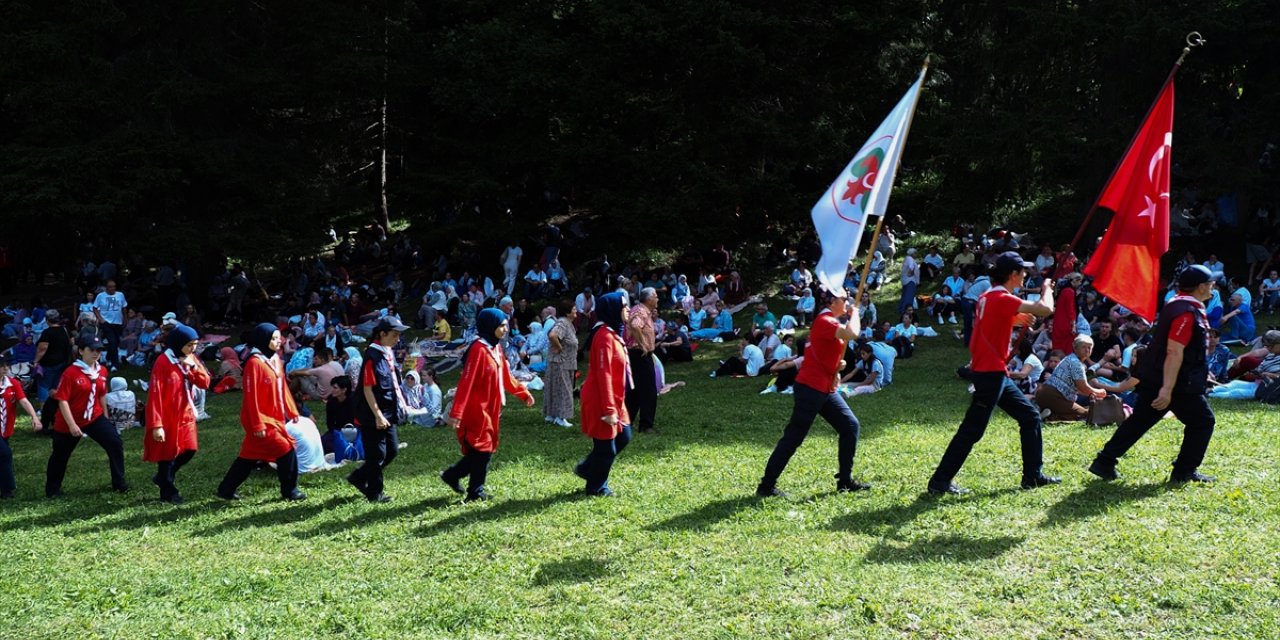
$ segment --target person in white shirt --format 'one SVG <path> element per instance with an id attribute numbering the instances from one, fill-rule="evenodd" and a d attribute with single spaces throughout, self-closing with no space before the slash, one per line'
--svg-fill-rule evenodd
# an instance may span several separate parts
<path id="1" fill-rule="evenodd" d="M 1222 281 L 1225 277 L 1225 265 L 1219 260 L 1215 254 L 1210 254 L 1207 260 L 1202 265 L 1209 269 L 1215 281 Z"/>
<path id="2" fill-rule="evenodd" d="M 513 243 L 505 248 L 500 259 L 502 265 L 504 270 L 504 290 L 510 292 L 514 292 L 519 268 L 523 252 L 517 243 Z"/>
<path id="3" fill-rule="evenodd" d="M 813 275 L 807 267 L 806 261 L 801 260 L 791 274 L 790 280 L 794 290 L 798 292 L 809 287 L 813 281 Z"/>
<path id="4" fill-rule="evenodd" d="M 806 287 L 800 292 L 800 296 L 795 307 L 795 310 L 798 317 L 800 326 L 804 326 L 813 319 L 816 305 L 816 301 L 811 288 Z"/>
<path id="5" fill-rule="evenodd" d="M 916 258 L 917 249 L 908 247 L 901 271 L 902 291 L 897 313 L 901 314 L 909 308 L 914 308 L 916 290 L 920 282 L 920 274 L 919 263 Z"/>
<path id="6" fill-rule="evenodd" d="M 1036 258 L 1034 262 L 1037 271 L 1043 273 L 1053 268 L 1056 262 L 1054 253 L 1052 248 L 1048 243 L 1042 246 L 1041 252 Z"/>
<path id="7" fill-rule="evenodd" d="M 1271 270 L 1268 277 L 1263 280 L 1259 290 L 1259 294 L 1267 313 L 1273 313 L 1280 305 L 1280 273 L 1276 270 Z"/>
<path id="8" fill-rule="evenodd" d="M 546 272 L 542 269 L 540 265 L 535 265 L 524 277 L 526 285 L 525 297 L 532 300 L 542 298 L 546 294 L 548 279 Z"/>
<path id="9" fill-rule="evenodd" d="M 302 326 L 304 334 L 307 338 L 313 339 L 325 332 L 325 321 L 316 310 L 311 310 L 306 313 Z"/>
<path id="10" fill-rule="evenodd" d="M 754 377 L 758 375 L 766 362 L 764 352 L 757 344 L 762 336 L 754 336 L 747 334 L 742 341 L 739 355 L 730 357 L 723 361 L 717 369 L 710 374 L 711 378 L 739 375 Z"/>
<path id="11" fill-rule="evenodd" d="M 105 343 L 104 359 L 108 361 L 111 371 L 115 371 L 119 365 L 119 350 L 124 321 L 124 310 L 128 305 L 125 295 L 117 290 L 115 280 L 106 281 L 105 289 L 97 295 L 94 301 L 94 312 Z"/>
<path id="12" fill-rule="evenodd" d="M 758 346 L 763 353 L 765 361 L 777 359 L 774 354 L 775 350 L 780 346 L 780 337 L 776 334 L 774 322 L 767 322 L 763 325 L 760 340 Z"/>
<path id="13" fill-rule="evenodd" d="M 922 259 L 921 273 L 923 278 L 931 281 L 936 279 L 942 273 L 945 267 L 945 262 L 940 253 L 937 245 L 931 245 L 926 256 Z"/>

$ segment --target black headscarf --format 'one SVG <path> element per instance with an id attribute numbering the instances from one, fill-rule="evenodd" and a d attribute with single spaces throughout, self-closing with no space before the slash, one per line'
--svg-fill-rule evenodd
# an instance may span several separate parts
<path id="1" fill-rule="evenodd" d="M 248 343 L 250 347 L 256 348 L 266 356 L 271 358 L 276 352 L 269 347 L 270 343 L 273 336 L 278 330 L 275 325 L 268 323 L 263 323 L 256 326 L 252 331 L 249 337 Z"/>
<path id="2" fill-rule="evenodd" d="M 623 294 L 616 291 L 596 297 L 596 305 L 595 309 L 597 320 L 601 325 L 609 327 L 620 337 L 623 331 L 624 325 L 622 314 L 626 299 Z M 593 341 L 601 326 L 597 326 L 592 329 L 585 342 L 583 348 L 584 352 L 589 352 Z"/>
<path id="3" fill-rule="evenodd" d="M 497 329 L 508 319 L 506 313 L 499 309 L 495 308 L 488 308 L 483 310 L 477 315 L 476 322 L 477 335 L 491 345 L 496 345 L 499 340 L 496 335 Z"/>
<path id="4" fill-rule="evenodd" d="M 198 339 L 198 335 L 194 329 L 186 325 L 179 323 L 170 330 L 165 340 L 165 346 L 177 357 L 181 356 L 181 352 L 184 346 L 190 342 Z"/>

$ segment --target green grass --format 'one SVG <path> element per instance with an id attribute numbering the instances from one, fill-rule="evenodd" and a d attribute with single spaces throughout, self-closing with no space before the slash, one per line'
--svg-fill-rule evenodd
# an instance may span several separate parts
<path id="1" fill-rule="evenodd" d="M 1273 408 L 1250 403 L 1217 403 L 1218 425 L 1204 470 L 1221 476 L 1214 486 L 1173 487 L 1164 483 L 1181 434 L 1176 422 L 1162 422 L 1122 462 L 1123 482 L 1094 483 L 1083 469 L 1112 430 L 1053 424 L 1045 429 L 1047 471 L 1065 477 L 1062 486 L 1020 492 L 1017 426 L 1001 414 L 956 480 L 975 493 L 955 500 L 923 497 L 924 483 L 967 407 L 968 395 L 951 371 L 966 358 L 955 339 L 924 338 L 917 357 L 899 363 L 893 387 L 851 403 L 864 425 L 854 474 L 875 484 L 871 493 L 834 494 L 835 439 L 820 421 L 780 481 L 792 498 L 759 502 L 750 495 L 791 408 L 790 397 L 757 395 L 764 380 L 710 380 L 706 374 L 729 345 L 701 349 L 694 364 L 670 367 L 668 377 L 689 383 L 659 400 L 659 436 L 640 436 L 618 460 L 611 483 L 621 496 L 612 500 L 582 498 L 571 467 L 589 448 L 583 435 L 543 424 L 539 410 L 509 404 L 490 481 L 494 502 L 463 506 L 434 476 L 459 453 L 451 431 L 408 428 L 401 435 L 410 445 L 387 472 L 391 505 L 369 505 L 342 481 L 342 470 L 302 478 L 309 500 L 299 504 L 278 502 L 274 475 L 258 473 L 241 489 L 245 501 L 225 505 L 211 494 L 239 447 L 238 394 L 214 398 L 201 429 L 201 452 L 179 479 L 189 503 L 176 508 L 157 501 L 141 456 L 140 430 L 125 432 L 132 494 L 110 493 L 104 454 L 90 441 L 72 459 L 64 500 L 40 499 L 49 444 L 23 429 L 13 437 L 20 497 L 0 506 L 0 638 L 318 638 L 322 637 L 559 638 L 973 638 L 1277 637 L 1280 633 L 1277 441 L 1280 434 Z"/>

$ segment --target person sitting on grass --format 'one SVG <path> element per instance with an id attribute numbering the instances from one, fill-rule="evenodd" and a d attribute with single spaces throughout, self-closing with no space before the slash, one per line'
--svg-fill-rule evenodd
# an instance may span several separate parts
<path id="1" fill-rule="evenodd" d="M 932 304 L 930 308 L 930 314 L 939 325 L 944 324 L 949 317 L 950 324 L 957 324 L 955 313 L 958 308 L 957 299 L 953 291 L 950 286 L 943 284 L 939 289 L 932 297 Z"/>
<path id="2" fill-rule="evenodd" d="M 691 341 L 688 335 L 678 323 L 673 321 L 666 323 L 664 335 L 659 337 L 655 353 L 661 363 L 676 362 L 691 362 L 693 358 L 691 347 Z"/>
<path id="3" fill-rule="evenodd" d="M 856 363 L 853 370 L 841 379 L 840 392 L 847 397 L 870 394 L 879 391 L 884 385 L 884 364 L 875 357 L 875 352 L 869 344 L 861 344 L 856 349 Z"/>
<path id="4" fill-rule="evenodd" d="M 1104 398 L 1107 391 L 1089 384 L 1084 363 L 1094 346 L 1092 337 L 1083 334 L 1075 337 L 1073 353 L 1065 358 L 1054 370 L 1053 375 L 1036 391 L 1035 402 L 1041 409 L 1042 417 L 1050 421 L 1069 421 L 1082 419 L 1089 410 L 1077 401 L 1082 398 L 1088 401 Z"/>
<path id="5" fill-rule="evenodd" d="M 1209 370 L 1209 378 L 1211 382 L 1224 383 L 1228 381 L 1228 374 L 1234 355 L 1226 346 L 1221 344 L 1218 331 L 1210 328 L 1207 332 L 1209 342 L 1207 363 Z"/>
<path id="6" fill-rule="evenodd" d="M 717 369 L 710 374 L 712 378 L 731 376 L 739 376 L 756 377 L 765 367 L 766 361 L 764 352 L 758 345 L 760 340 L 759 336 L 744 335 L 739 348 L 739 354 L 722 361 Z"/>
<path id="7" fill-rule="evenodd" d="M 889 345 L 893 346 L 897 352 L 897 356 L 905 359 L 912 357 L 919 328 L 915 325 L 914 314 L 908 312 L 902 314 L 900 323 L 887 332 L 886 338 Z"/>
<path id="8" fill-rule="evenodd" d="M 702 306 L 701 299 L 693 299 L 691 307 L 685 313 L 686 319 L 690 332 L 694 332 L 702 329 L 702 326 L 708 317 L 707 311 Z"/>
<path id="9" fill-rule="evenodd" d="M 791 389 L 804 359 L 803 352 L 807 340 L 801 341 L 797 347 L 794 336 L 788 335 L 783 337 L 783 342 L 775 353 L 778 357 L 768 371 L 776 376 L 774 381 L 762 391 L 761 395 L 773 393 L 790 394 L 794 393 Z"/>
<path id="10" fill-rule="evenodd" d="M 1024 339 L 1019 342 L 1017 348 L 1017 354 L 1010 362 L 1007 375 L 1024 394 L 1033 396 L 1038 386 L 1045 369 L 1044 364 L 1034 352 L 1031 342 Z"/>
<path id="11" fill-rule="evenodd" d="M 800 296 L 796 303 L 795 310 L 797 317 L 799 326 L 804 327 L 814 316 L 816 305 L 816 300 L 810 287 L 805 287 L 800 292 Z"/>
<path id="12" fill-rule="evenodd" d="M 1256 325 L 1252 310 L 1239 292 L 1232 294 L 1229 299 L 1227 310 L 1222 316 L 1220 328 L 1222 342 L 1247 344 L 1256 338 Z"/>
<path id="13" fill-rule="evenodd" d="M 690 337 L 695 340 L 709 340 L 715 342 L 722 342 L 736 338 L 738 333 L 734 328 L 732 314 L 728 312 L 723 301 L 717 301 L 716 306 L 717 313 L 714 318 L 712 327 L 691 332 Z"/>
<path id="14" fill-rule="evenodd" d="M 776 327 L 777 320 L 775 315 L 770 311 L 765 303 L 761 302 L 756 305 L 756 311 L 751 320 L 751 329 L 754 334 L 761 334 L 766 324 Z"/>
<path id="15" fill-rule="evenodd" d="M 1266 354 L 1255 367 L 1240 374 L 1236 379 L 1224 384 L 1212 387 L 1209 393 L 1210 397 L 1219 399 L 1250 400 L 1257 399 L 1260 386 L 1280 378 L 1280 331 L 1270 329 L 1262 336 L 1262 343 Z"/>

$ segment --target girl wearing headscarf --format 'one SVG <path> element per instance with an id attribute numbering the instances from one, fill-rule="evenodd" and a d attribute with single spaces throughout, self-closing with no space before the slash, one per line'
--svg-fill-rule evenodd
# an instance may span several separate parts
<path id="1" fill-rule="evenodd" d="M 243 377 L 244 395 L 240 418 L 245 434 L 239 454 L 217 489 L 216 495 L 225 500 L 240 500 L 237 489 L 248 477 L 259 462 L 275 462 L 282 496 L 285 500 L 303 500 L 307 496 L 297 489 L 298 464 L 293 437 L 289 435 L 285 423 L 298 418 L 299 414 L 291 394 L 287 390 L 284 371 L 277 353 L 283 343 L 280 333 L 273 324 L 263 323 L 253 329 L 248 340 L 250 350 L 244 366 Z"/>
<path id="2" fill-rule="evenodd" d="M 359 380 L 360 373 L 363 367 L 363 358 L 358 349 L 353 346 L 345 346 L 346 361 L 344 364 L 344 373 L 350 380 L 355 381 Z"/>
<path id="3" fill-rule="evenodd" d="M 441 472 L 440 477 L 455 493 L 464 493 L 461 483 L 462 478 L 469 477 L 465 501 L 486 500 L 490 498 L 484 487 L 489 463 L 498 446 L 501 411 L 506 403 L 506 393 L 513 393 L 528 406 L 534 405 L 534 396 L 513 377 L 502 352 L 500 342 L 509 330 L 506 313 L 491 307 L 480 312 L 476 320 L 478 339 L 473 342 L 465 355 L 464 366 L 456 391 L 448 422 L 456 431 L 463 457 L 457 463 Z"/>
<path id="4" fill-rule="evenodd" d="M 107 369 L 99 364 L 103 343 L 98 337 L 81 337 L 76 343 L 79 358 L 63 372 L 57 388 L 50 397 L 59 403 L 53 426 L 53 450 L 47 466 L 46 497 L 62 496 L 62 483 L 70 456 L 86 434 L 107 452 L 113 489 L 120 493 L 129 490 L 125 479 L 123 445 L 119 432 L 105 415 L 105 397 L 107 393 Z"/>
<path id="5" fill-rule="evenodd" d="M 219 381 L 213 390 L 217 393 L 222 393 L 241 388 L 243 371 L 239 356 L 233 347 L 224 347 L 219 350 L 220 363 L 217 377 Z"/>
<path id="6" fill-rule="evenodd" d="M 587 340 L 590 363 L 581 392 L 581 431 L 594 441 L 593 448 L 589 455 L 574 468 L 575 473 L 586 481 L 585 491 L 588 495 L 609 497 L 614 495 L 607 482 L 614 459 L 627 445 L 632 438 L 631 420 L 625 405 L 626 390 L 633 385 L 628 355 L 621 334 L 627 320 L 627 309 L 623 296 L 615 292 L 597 298 L 597 322 Z"/>
<path id="7" fill-rule="evenodd" d="M 196 331 L 187 325 L 179 324 L 170 331 L 166 339 L 165 350 L 154 364 L 148 389 L 146 429 L 143 446 L 143 461 L 157 464 L 157 472 L 151 480 L 160 487 L 160 500 L 180 505 L 183 501 L 175 483 L 177 471 L 193 458 L 198 448 L 196 423 L 198 414 L 194 395 L 197 389 L 208 389 L 212 378 L 196 354 L 198 339 Z"/>

